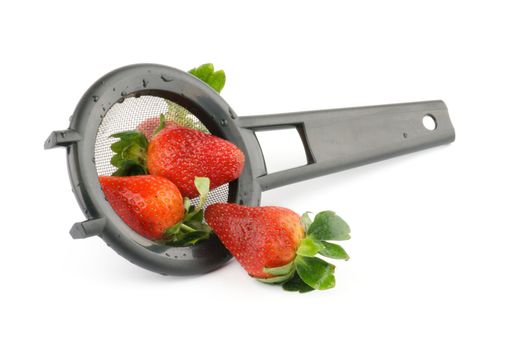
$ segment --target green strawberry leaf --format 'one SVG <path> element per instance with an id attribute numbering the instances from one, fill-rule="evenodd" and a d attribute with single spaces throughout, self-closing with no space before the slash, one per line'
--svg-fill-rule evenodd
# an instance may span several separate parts
<path id="1" fill-rule="evenodd" d="M 214 71 L 214 67 L 212 63 L 206 63 L 192 69 L 188 72 L 203 81 L 206 82 L 213 73 Z"/>
<path id="2" fill-rule="evenodd" d="M 216 92 L 220 93 L 224 87 L 226 82 L 226 76 L 224 71 L 222 70 L 218 70 L 220 71 L 215 71 L 209 78 L 207 82 Z"/>
<path id="3" fill-rule="evenodd" d="M 196 177 L 194 182 L 197 189 L 200 194 L 199 204 L 196 206 L 191 205 L 189 199 L 185 197 L 183 203 L 185 210 L 183 220 L 170 227 L 165 231 L 163 239 L 159 242 L 169 245 L 178 246 L 186 246 L 193 245 L 201 241 L 210 237 L 212 230 L 207 224 L 203 222 L 204 216 L 204 212 L 203 207 L 209 192 L 210 180 L 205 177 Z"/>
<path id="4" fill-rule="evenodd" d="M 208 195 L 210 187 L 210 179 L 206 177 L 196 177 L 194 181 L 195 186 L 199 193 L 200 194 L 199 203 L 196 208 L 200 210 L 202 209 L 204 205 Z"/>
<path id="5" fill-rule="evenodd" d="M 346 222 L 338 216 L 332 211 L 324 211 L 317 214 L 313 222 L 310 226 L 307 232 L 307 236 L 315 239 L 320 241 L 327 240 L 345 240 L 350 239 L 350 229 Z"/>
<path id="6" fill-rule="evenodd" d="M 323 244 L 320 242 L 313 239 L 309 237 L 307 237 L 302 240 L 296 252 L 297 255 L 309 257 L 315 256 L 318 252 L 324 248 Z"/>
<path id="7" fill-rule="evenodd" d="M 178 233 L 181 229 L 182 221 L 181 221 L 170 227 L 165 231 L 164 235 L 166 239 L 170 239 L 172 235 L 174 235 Z"/>
<path id="8" fill-rule="evenodd" d="M 277 284 L 282 283 L 290 279 L 293 275 L 295 271 L 293 268 L 290 272 L 284 275 L 278 275 L 273 277 L 265 278 L 255 278 L 259 281 L 264 283 L 273 284 Z"/>
<path id="9" fill-rule="evenodd" d="M 118 169 L 111 175 L 116 176 L 128 176 L 149 174 L 146 165 L 146 158 L 148 142 L 144 134 L 136 131 L 127 131 L 111 135 L 111 137 L 119 139 L 119 141 L 114 142 L 110 147 L 114 154 L 109 162 Z"/>
<path id="10" fill-rule="evenodd" d="M 299 277 L 297 273 L 295 273 L 292 277 L 292 278 L 285 282 L 282 286 L 283 290 L 304 293 L 309 292 L 315 290 L 307 284 Z"/>
<path id="11" fill-rule="evenodd" d="M 192 69 L 188 72 L 195 76 L 207 84 L 217 92 L 220 93 L 223 88 L 225 84 L 226 80 L 225 72 L 222 70 L 214 71 L 214 67 L 212 63 L 208 63 Z"/>
<path id="12" fill-rule="evenodd" d="M 114 138 L 118 138 L 123 141 L 133 141 L 145 147 L 149 144 L 146 138 L 142 133 L 135 131 L 125 131 L 123 132 L 117 133 L 110 136 Z"/>
<path id="13" fill-rule="evenodd" d="M 335 281 L 334 272 L 335 266 L 317 257 L 307 257 L 297 256 L 295 259 L 296 270 L 299 276 L 306 284 L 315 289 L 322 290 L 333 288 L 335 285 Z"/>
<path id="14" fill-rule="evenodd" d="M 174 246 L 186 246 L 193 245 L 202 240 L 209 238 L 212 231 L 210 227 L 206 224 L 202 222 L 198 221 L 182 221 L 172 226 L 165 231 L 163 239 L 159 242 L 161 243 Z"/>
<path id="15" fill-rule="evenodd" d="M 200 241 L 208 239 L 210 236 L 210 232 L 200 231 L 195 231 L 190 233 L 186 233 L 185 236 L 180 238 L 177 243 L 178 244 L 182 246 L 189 246 L 194 245 Z"/>
<path id="16" fill-rule="evenodd" d="M 320 243 L 324 246 L 323 247 L 318 253 L 322 255 L 331 258 L 336 259 L 349 260 L 349 256 L 345 250 L 340 246 L 336 244 L 323 241 L 323 242 Z"/>
<path id="17" fill-rule="evenodd" d="M 294 262 L 295 261 L 291 261 L 291 262 L 285 265 L 280 266 L 271 268 L 266 267 L 262 270 L 266 273 L 271 274 L 277 276 L 290 274 L 295 269 Z"/>
<path id="18" fill-rule="evenodd" d="M 309 215 L 310 214 L 311 214 L 310 212 L 306 212 L 301 216 L 300 220 L 304 228 L 304 231 L 307 232 L 309 228 L 312 223 L 312 221 Z"/>
<path id="19" fill-rule="evenodd" d="M 202 231 L 192 231 L 180 230 L 176 233 L 173 233 L 168 237 L 164 239 L 162 243 L 165 244 L 175 246 L 188 246 L 193 245 L 202 240 L 210 238 L 210 232 Z"/>
<path id="20" fill-rule="evenodd" d="M 192 220 L 184 222 L 184 224 L 194 230 L 199 231 L 207 232 L 211 232 L 213 230 L 207 224 L 202 221 L 203 219 L 203 211 L 201 211 L 201 214 L 199 214 L 193 217 Z"/>
<path id="21" fill-rule="evenodd" d="M 193 221 L 202 222 L 204 217 L 204 211 L 202 210 L 195 210 L 195 207 L 193 206 L 192 205 L 189 209 L 188 213 L 190 214 L 185 217 L 185 220 L 189 221 Z"/>

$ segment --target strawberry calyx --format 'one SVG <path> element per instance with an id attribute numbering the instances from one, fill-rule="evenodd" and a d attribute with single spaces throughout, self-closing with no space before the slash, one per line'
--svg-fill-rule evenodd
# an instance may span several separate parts
<path id="1" fill-rule="evenodd" d="M 159 120 L 159 124 L 153 132 L 152 137 L 152 138 L 156 135 L 163 129 L 165 128 L 166 124 L 166 118 L 164 114 L 162 113 L 161 112 Z"/>
<path id="2" fill-rule="evenodd" d="M 111 149 L 114 153 L 111 159 L 110 163 L 118 169 L 111 176 L 123 176 L 144 175 L 148 174 L 148 170 L 146 164 L 148 141 L 144 134 L 138 131 L 126 131 L 111 135 L 110 137 L 120 139 L 111 145 Z"/>
<path id="3" fill-rule="evenodd" d="M 335 266 L 316 256 L 317 254 L 334 259 L 348 260 L 349 256 L 343 248 L 337 244 L 328 242 L 329 241 L 340 241 L 350 239 L 350 229 L 346 222 L 332 211 L 324 211 L 317 214 L 312 221 L 308 212 L 301 216 L 301 222 L 304 227 L 305 237 L 301 240 L 296 252 L 295 258 L 287 264 L 278 267 L 264 268 L 263 271 L 273 276 L 268 278 L 259 278 L 258 280 L 265 283 L 278 284 L 282 284 L 283 289 L 289 291 L 297 291 L 301 293 L 308 292 L 316 289 L 321 290 L 329 289 L 335 287 L 335 279 L 334 274 Z"/>
<path id="4" fill-rule="evenodd" d="M 204 210 L 203 208 L 209 192 L 210 184 L 210 179 L 206 177 L 196 177 L 194 183 L 199 193 L 199 200 L 197 205 L 191 205 L 189 198 L 185 197 L 184 202 L 185 213 L 183 219 L 179 222 L 167 229 L 164 234 L 163 239 L 159 241 L 160 243 L 173 246 L 186 246 L 193 245 L 201 241 L 210 237 L 212 230 L 204 221 Z"/>

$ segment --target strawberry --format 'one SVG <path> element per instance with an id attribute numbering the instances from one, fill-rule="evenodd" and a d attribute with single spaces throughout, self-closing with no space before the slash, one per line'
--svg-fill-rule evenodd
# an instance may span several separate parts
<path id="1" fill-rule="evenodd" d="M 246 207 L 236 204 L 218 203 L 210 205 L 206 210 L 205 218 L 225 245 L 252 277 L 261 278 L 271 277 L 271 274 L 264 272 L 264 268 L 282 266 L 293 260 L 300 242 L 305 236 L 304 229 L 300 221 L 300 216 L 289 209 L 278 207 Z"/>
<path id="2" fill-rule="evenodd" d="M 194 177 L 208 177 L 210 181 L 210 188 L 213 189 L 221 185 L 237 179 L 240 175 L 243 169 L 245 158 L 243 153 L 233 144 L 221 138 L 195 130 L 184 127 L 169 127 L 161 130 L 152 140 L 148 146 L 146 166 L 150 174 L 166 177 L 177 185 L 183 195 L 192 198 L 199 195 L 193 183 Z"/>
<path id="3" fill-rule="evenodd" d="M 348 225 L 339 217 L 330 211 L 320 212 L 312 221 L 307 213 L 301 217 L 289 209 L 271 206 L 267 207 L 250 207 L 227 203 L 217 203 L 208 206 L 205 212 L 205 219 L 226 247 L 240 263 L 250 276 L 262 282 L 276 284 L 283 283 L 283 289 L 305 292 L 315 289 L 329 289 L 335 285 L 334 271 L 335 266 L 315 256 L 317 254 L 332 258 L 345 260 L 349 258 L 344 249 L 328 240 L 345 240 L 350 238 Z"/>
<path id="4" fill-rule="evenodd" d="M 181 221 L 184 215 L 183 199 L 177 187 L 171 182 L 161 177 L 148 175 L 119 177 L 115 176 L 100 176 L 99 179 L 104 193 L 111 206 L 122 219 L 127 224 L 138 233 L 147 238 L 152 239 L 161 239 L 166 229 Z"/>
<path id="5" fill-rule="evenodd" d="M 203 207 L 208 193 L 209 183 L 208 178 L 196 178 L 194 183 L 200 194 L 200 200 L 198 206 L 191 206 L 188 198 L 182 198 L 179 190 L 172 182 L 162 177 L 150 175 L 139 175 L 122 177 L 114 176 L 100 176 L 99 180 L 104 194 L 112 207 L 125 223 L 138 233 L 147 238 L 169 245 L 179 246 L 192 245 L 201 240 L 208 238 L 211 231 L 210 227 L 203 223 Z"/>
<path id="6" fill-rule="evenodd" d="M 161 129 L 150 142 L 143 133 L 136 131 L 125 131 L 111 136 L 120 139 L 112 144 L 111 148 L 114 153 L 110 163 L 118 169 L 111 175 L 118 176 L 147 175 L 148 174 L 165 177 L 173 182 L 184 196 L 194 198 L 199 194 L 193 182 L 196 177 L 206 177 L 210 179 L 210 188 L 213 189 L 238 178 L 242 172 L 245 160 L 243 152 L 230 142 L 203 132 L 180 126 L 165 127 L 165 121 L 161 116 Z"/>

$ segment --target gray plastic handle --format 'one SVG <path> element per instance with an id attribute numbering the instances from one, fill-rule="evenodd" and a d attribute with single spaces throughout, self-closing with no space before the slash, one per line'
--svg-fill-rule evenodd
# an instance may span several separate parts
<path id="1" fill-rule="evenodd" d="M 422 102 L 303 112 L 245 117 L 239 118 L 239 126 L 249 132 L 244 133 L 245 138 L 257 138 L 253 131 L 296 127 L 304 144 L 308 165 L 268 174 L 265 170 L 265 161 L 262 166 L 264 172 L 257 179 L 263 191 L 319 176 L 354 167 L 396 156 L 452 142 L 455 140 L 455 132 L 449 117 L 446 105 L 441 101 L 428 101 Z M 431 116 L 437 125 L 433 131 L 428 129 L 422 124 L 425 116 Z M 248 140 L 251 145 L 258 145 L 256 140 Z M 260 148 L 260 159 L 264 161 Z"/>

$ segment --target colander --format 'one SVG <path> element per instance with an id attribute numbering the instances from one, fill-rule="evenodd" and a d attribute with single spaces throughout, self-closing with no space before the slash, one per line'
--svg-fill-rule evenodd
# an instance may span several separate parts
<path id="1" fill-rule="evenodd" d="M 73 225 L 70 232 L 73 238 L 100 237 L 119 254 L 141 267 L 166 275 L 188 275 L 208 272 L 225 264 L 232 257 L 215 236 L 194 246 L 186 247 L 172 247 L 153 242 L 136 233 L 116 214 L 104 196 L 98 179 L 99 175 L 109 175 L 116 169 L 110 164 L 112 133 L 135 129 L 142 121 L 168 112 L 181 114 L 189 126 L 204 128 L 213 134 L 237 145 L 247 157 L 243 173 L 237 180 L 212 190 L 206 204 L 228 201 L 251 206 L 259 205 L 262 191 L 399 155 L 455 141 L 455 133 L 445 104 L 441 101 L 433 101 L 244 117 L 239 117 L 221 96 L 202 81 L 183 71 L 167 66 L 152 64 L 136 64 L 112 71 L 95 82 L 82 97 L 70 119 L 69 129 L 52 132 L 45 142 L 45 149 L 61 146 L 66 147 L 68 168 L 73 192 L 87 220 Z M 267 173 L 265 161 L 255 131 L 295 127 L 304 146 L 308 164 L 273 173 Z M 423 120 L 431 121 L 431 127 L 425 127 Z"/>

